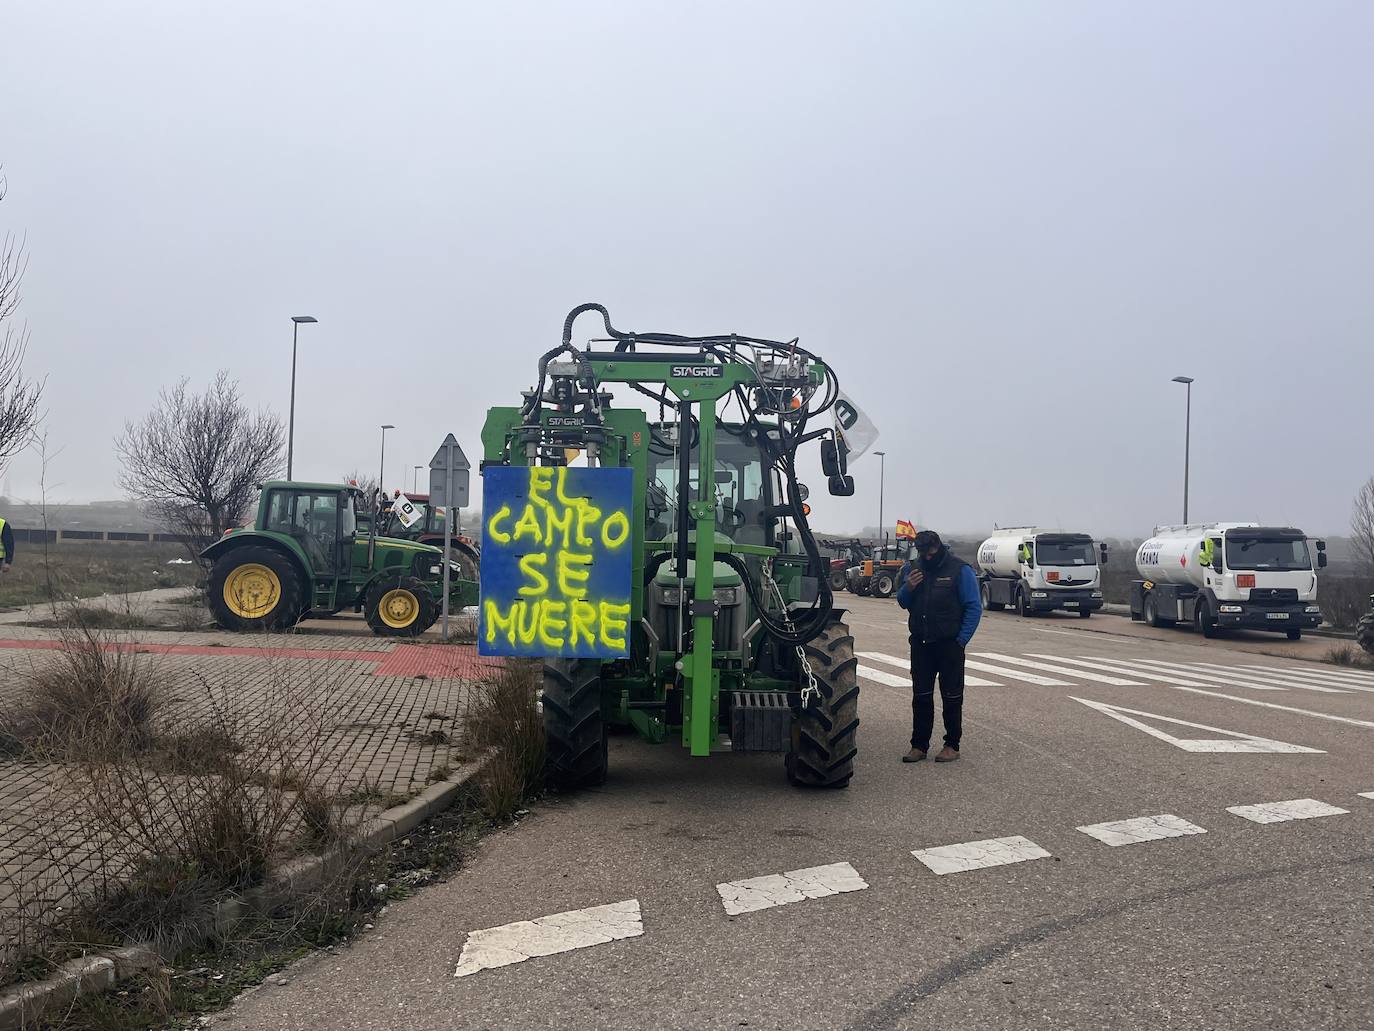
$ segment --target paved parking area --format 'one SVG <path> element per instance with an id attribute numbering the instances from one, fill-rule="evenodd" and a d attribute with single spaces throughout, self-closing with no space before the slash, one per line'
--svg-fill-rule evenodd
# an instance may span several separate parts
<path id="1" fill-rule="evenodd" d="M 108 648 L 122 650 L 164 683 L 163 706 L 156 719 L 161 735 L 185 735 L 216 728 L 243 742 L 273 741 L 274 753 L 265 760 L 275 772 L 288 767 L 309 772 L 356 818 L 403 801 L 462 765 L 461 730 L 475 684 L 489 668 L 470 646 L 404 642 L 340 635 L 238 637 L 217 633 L 138 632 L 104 635 Z M 68 768 L 0 757 L 0 949 L 16 942 L 21 908 L 30 916 L 48 913 L 108 873 L 91 842 L 98 837 Z M 4 626 L 0 635 L 0 710 L 21 704 L 32 677 L 65 645 L 57 633 L 30 628 Z"/>
<path id="2" fill-rule="evenodd" d="M 347 951 L 304 961 L 285 986 L 267 986 L 242 999 L 223 1019 L 232 1028 L 534 1028 L 539 1027 L 826 1028 L 1026 1027 L 1369 1028 L 1374 1021 L 1374 674 L 1305 661 L 1328 643 L 1251 637 L 1206 642 L 1184 631 L 1153 631 L 1119 618 L 1035 618 L 989 613 L 972 645 L 962 758 L 953 764 L 901 764 L 911 727 L 904 624 L 892 602 L 846 598 L 861 657 L 860 758 L 847 792 L 800 792 L 786 785 L 779 757 L 725 753 L 702 760 L 630 737 L 613 737 L 607 785 L 540 808 L 516 829 L 496 836 L 463 874 L 391 909 L 377 929 Z"/>

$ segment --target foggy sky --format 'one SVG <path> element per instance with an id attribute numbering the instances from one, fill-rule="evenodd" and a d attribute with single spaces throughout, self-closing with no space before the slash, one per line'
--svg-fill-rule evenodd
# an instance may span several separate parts
<path id="1" fill-rule="evenodd" d="M 389 422 L 387 487 L 399 486 L 451 430 L 476 462 L 485 407 L 516 402 L 572 305 L 600 300 L 622 329 L 794 336 L 834 365 L 844 387 L 878 424 L 887 454 L 886 514 L 949 530 L 1033 522 L 1132 536 L 1181 515 L 1184 396 L 1173 375 L 1194 375 L 1192 517 L 1290 523 L 1320 534 L 1345 530 L 1352 493 L 1374 470 L 1369 428 L 1374 252 L 1374 6 L 1364 3 L 549 3 L 74 4 L 5 0 L 0 18 L 0 161 L 10 184 L 0 227 L 27 233 L 31 258 L 22 311 L 32 334 L 28 370 L 45 376 L 54 500 L 118 497 L 112 439 L 182 375 L 203 386 L 221 366 L 240 378 L 250 401 L 286 412 L 293 313 L 320 318 L 302 329 L 296 432 L 296 477 L 332 480 L 377 466 L 378 423 Z M 858 496 L 831 500 L 813 471 L 814 524 L 837 529 L 877 522 L 877 459 L 857 463 Z M 39 463 L 26 454 L 8 472 L 14 495 L 36 497 Z"/>

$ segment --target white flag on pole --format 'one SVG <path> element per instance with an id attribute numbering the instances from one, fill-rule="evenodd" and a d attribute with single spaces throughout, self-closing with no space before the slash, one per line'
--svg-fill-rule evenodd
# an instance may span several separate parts
<path id="1" fill-rule="evenodd" d="M 396 495 L 392 506 L 392 510 L 405 528 L 409 529 L 413 524 L 421 519 L 423 515 L 422 510 L 407 498 L 404 494 Z"/>
<path id="2" fill-rule="evenodd" d="M 879 435 L 877 428 L 848 395 L 840 391 L 833 407 L 835 432 L 849 460 L 857 459 L 875 443 Z"/>

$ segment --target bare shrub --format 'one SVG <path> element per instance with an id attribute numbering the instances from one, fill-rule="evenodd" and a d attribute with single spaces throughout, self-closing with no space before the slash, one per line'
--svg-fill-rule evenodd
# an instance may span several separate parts
<path id="1" fill-rule="evenodd" d="M 1353 629 L 1361 617 L 1370 611 L 1370 597 L 1374 590 L 1374 576 L 1340 576 L 1324 574 L 1319 579 L 1317 600 L 1327 624 L 1340 629 Z"/>
<path id="2" fill-rule="evenodd" d="M 1352 506 L 1351 524 L 1352 544 L 1358 563 L 1366 575 L 1374 575 L 1374 477 L 1370 477 L 1361 487 L 1357 493 Z"/>
<path id="3" fill-rule="evenodd" d="M 6 231 L 0 242 L 0 471 L 8 464 L 9 460 L 32 441 L 41 418 L 39 407 L 44 382 L 27 378 L 22 371 L 27 348 L 28 334 L 26 329 L 17 329 L 8 322 L 17 312 L 20 299 L 19 289 L 27 267 L 24 239 Z M 0 173 L 0 200 L 4 199 L 7 183 Z"/>
<path id="4" fill-rule="evenodd" d="M 38 667 L 29 678 L 26 692 L 10 711 L 0 715 L 0 738 L 9 742 L 8 750 L 35 758 L 66 761 L 106 760 L 111 752 L 121 754 L 145 749 L 151 742 L 154 718 L 162 705 L 165 685 L 129 647 L 90 626 L 67 627 L 58 638 L 61 646 L 50 661 Z"/>
<path id="5" fill-rule="evenodd" d="M 1328 651 L 1321 661 L 1329 664 L 1348 667 L 1367 668 L 1374 668 L 1374 657 L 1365 652 L 1357 646 L 1347 643 L 1343 643 Z"/>
<path id="6" fill-rule="evenodd" d="M 507 819 L 526 799 L 539 791 L 542 785 L 546 753 L 545 731 L 537 699 L 542 686 L 539 668 L 536 663 L 510 661 L 490 680 L 480 685 L 468 715 L 464 730 L 464 749 L 470 755 L 486 754 L 486 761 L 475 785 L 483 811 L 491 819 Z"/>

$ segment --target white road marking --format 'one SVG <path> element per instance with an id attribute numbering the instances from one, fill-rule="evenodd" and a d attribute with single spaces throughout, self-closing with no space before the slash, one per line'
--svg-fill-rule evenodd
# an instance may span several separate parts
<path id="1" fill-rule="evenodd" d="M 1323 754 L 1322 750 L 1288 743 L 1151 713 L 1076 697 L 1070 697 L 1125 724 L 1187 752 L 1202 753 L 1312 753 Z M 1157 721 L 1223 735 L 1223 739 L 1180 738 L 1132 718 L 1133 715 Z"/>
<path id="2" fill-rule="evenodd" d="M 1255 671 L 1253 667 L 1229 666 L 1210 663 L 1193 663 L 1194 666 L 1223 673 L 1238 674 L 1248 680 L 1257 681 L 1286 688 L 1306 690 L 1322 693 L 1349 693 L 1360 688 L 1352 686 L 1334 686 L 1306 677 L 1270 672 Z"/>
<path id="3" fill-rule="evenodd" d="M 1060 630 L 1032 626 L 1028 628 L 1038 632 L 1052 634 L 1068 636 L 1084 636 L 1081 632 Z"/>
<path id="4" fill-rule="evenodd" d="M 1273 691 L 1284 691 L 1283 687 L 1244 678 L 1237 675 L 1223 675 L 1202 671 L 1188 665 L 1151 659 L 1135 659 L 1138 665 L 1153 669 L 1159 669 L 1167 673 L 1182 675 L 1192 680 L 1232 687 L 1244 687 L 1256 690 Z"/>
<path id="5" fill-rule="evenodd" d="M 1374 729 L 1374 722 L 1345 717 L 1289 706 L 1261 701 L 1257 699 L 1236 696 L 1210 690 L 1179 685 L 1169 685 L 1174 689 L 1238 702 L 1347 724 Z"/>
<path id="6" fill-rule="evenodd" d="M 1071 682 L 1060 680 L 1023 671 L 989 664 L 965 658 L 966 667 L 975 669 L 1010 679 L 1041 686 L 1074 686 Z"/>
<path id="7" fill-rule="evenodd" d="M 1242 668 L 1252 671 L 1329 685 L 1343 690 L 1363 692 L 1374 692 L 1374 687 L 1369 682 L 1356 678 L 1349 678 L 1322 670 L 1282 669 L 1273 667 L 1247 666 Z"/>
<path id="8" fill-rule="evenodd" d="M 1347 814 L 1347 810 L 1313 799 L 1299 799 L 1286 801 L 1227 807 L 1228 812 L 1256 823 L 1264 824 Z"/>
<path id="9" fill-rule="evenodd" d="M 965 843 L 914 850 L 912 855 L 936 874 L 940 875 L 1011 864 L 1050 857 L 1050 853 L 1023 836 L 1010 836 Z"/>
<path id="10" fill-rule="evenodd" d="M 611 904 L 552 915 L 471 932 L 464 945 L 454 976 L 463 977 L 488 969 L 519 963 L 535 957 L 546 956 L 639 936 L 644 932 L 638 898 Z"/>
<path id="11" fill-rule="evenodd" d="M 1369 792 L 1359 792 L 1356 794 L 1360 797 L 1370 799 L 1374 799 L 1374 790 Z"/>
<path id="12" fill-rule="evenodd" d="M 883 678 L 893 676 L 873 667 L 861 665 L 858 669 L 860 677 L 867 675 L 876 682 L 894 686 L 912 687 L 910 673 L 910 660 L 882 653 L 870 652 L 856 652 L 856 657 L 869 659 L 886 664 L 905 671 L 906 675 L 895 682 Z M 1005 686 L 1000 683 L 972 676 L 965 673 L 965 685 L 976 687 L 996 687 Z M 864 670 L 869 670 L 873 673 L 882 673 L 882 676 L 866 674 Z"/>
<path id="13" fill-rule="evenodd" d="M 902 677 L 871 666 L 859 664 L 856 671 L 858 676 L 887 686 L 908 688 L 912 686 L 911 676 Z"/>
<path id="14" fill-rule="evenodd" d="M 727 915 L 736 915 L 842 893 L 866 890 L 869 886 L 848 862 L 840 862 L 832 864 L 718 884 L 716 887 Z"/>
<path id="15" fill-rule="evenodd" d="M 1024 666 L 1064 676 L 1072 676 L 1082 679 L 1115 686 L 1145 686 L 1143 682 L 1074 669 L 1070 670 L 1047 663 L 996 653 L 978 652 L 978 656 L 1018 666 Z"/>
<path id="16" fill-rule="evenodd" d="M 1028 653 L 1039 657 L 1048 658 L 1078 666 L 1084 666 L 1116 673 L 1124 673 L 1158 683 L 1198 687 L 1207 686 L 1199 682 L 1178 678 L 1152 670 L 1147 670 L 1131 665 L 1128 660 L 1117 660 L 1098 657 L 1086 657 L 1079 659 L 1033 653 Z"/>
<path id="17" fill-rule="evenodd" d="M 1077 827 L 1076 829 L 1112 847 L 1168 838 L 1206 833 L 1205 829 L 1171 814 L 1163 814 L 1155 816 L 1127 819 Z"/>

